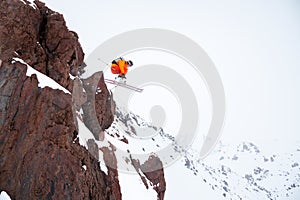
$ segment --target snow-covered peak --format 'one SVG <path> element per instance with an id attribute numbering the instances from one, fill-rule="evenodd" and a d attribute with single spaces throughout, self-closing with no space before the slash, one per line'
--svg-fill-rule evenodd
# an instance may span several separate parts
<path id="1" fill-rule="evenodd" d="M 12 63 L 19 62 L 27 66 L 27 70 L 26 75 L 30 77 L 31 75 L 36 74 L 39 84 L 37 85 L 41 88 L 43 88 L 47 86 L 54 89 L 58 89 L 63 91 L 64 92 L 68 94 L 71 94 L 68 90 L 55 81 L 49 77 L 41 73 L 30 66 L 23 60 L 19 58 L 13 58 L 13 59 Z"/>

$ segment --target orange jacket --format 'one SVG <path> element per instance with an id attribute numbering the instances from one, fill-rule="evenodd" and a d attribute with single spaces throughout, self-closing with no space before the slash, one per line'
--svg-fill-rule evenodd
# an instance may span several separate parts
<path id="1" fill-rule="evenodd" d="M 123 74 L 126 75 L 128 71 L 128 63 L 124 60 L 119 60 L 118 59 L 117 64 L 112 64 L 111 67 L 111 72 L 114 74 L 121 74 L 119 75 Z"/>

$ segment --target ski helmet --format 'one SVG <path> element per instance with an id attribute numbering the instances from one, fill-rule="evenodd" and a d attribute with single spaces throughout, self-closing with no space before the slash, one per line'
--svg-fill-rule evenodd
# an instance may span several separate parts
<path id="1" fill-rule="evenodd" d="M 133 62 L 130 60 L 129 59 L 128 64 L 129 66 L 133 66 Z"/>

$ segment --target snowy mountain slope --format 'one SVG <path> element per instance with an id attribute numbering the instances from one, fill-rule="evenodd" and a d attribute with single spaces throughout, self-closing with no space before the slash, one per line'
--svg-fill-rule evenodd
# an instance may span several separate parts
<path id="1" fill-rule="evenodd" d="M 236 145 L 219 143 L 213 153 L 204 160 L 198 158 L 199 153 L 197 149 L 184 149 L 177 144 L 175 139 L 162 131 L 150 142 L 137 145 L 135 140 L 135 136 L 139 135 L 137 127 L 160 130 L 133 113 L 124 113 L 121 108 L 117 108 L 115 121 L 106 133 L 110 141 L 115 144 L 117 148 L 130 150 L 132 152 L 147 153 L 145 149 L 155 152 L 159 148 L 156 146 L 161 146 L 172 143 L 174 146 L 174 152 L 180 154 L 181 159 L 177 161 L 181 166 L 181 173 L 186 173 L 186 176 L 202 182 L 210 187 L 212 191 L 216 191 L 221 199 L 277 199 L 292 198 L 300 192 L 300 175 L 299 171 L 300 149 L 291 148 L 287 153 L 285 151 L 272 154 L 266 153 L 256 145 L 250 142 L 243 142 Z M 170 181 L 170 177 L 166 176 L 167 186 L 171 191 L 178 183 Z M 127 164 L 129 172 L 130 166 L 126 161 L 131 153 L 128 153 L 128 157 L 124 157 L 118 161 L 122 166 Z M 166 174 L 173 169 L 165 167 Z M 133 189 L 126 186 L 126 193 Z M 173 193 L 167 190 L 166 199 L 170 198 L 167 194 Z M 127 178 L 131 175 L 123 175 Z M 296 142 L 295 146 L 300 144 Z"/>

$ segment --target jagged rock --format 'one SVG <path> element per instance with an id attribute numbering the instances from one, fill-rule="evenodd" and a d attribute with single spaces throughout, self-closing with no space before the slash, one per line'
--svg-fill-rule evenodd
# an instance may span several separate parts
<path id="1" fill-rule="evenodd" d="M 5 87 L 1 87 L 0 92 L 1 96 L 5 90 L 8 101 L 1 103 L 1 111 L 4 107 L 4 114 L 1 115 L 0 146 L 1 157 L 0 166 L 0 189 L 7 191 L 13 199 L 40 199 L 51 198 L 60 199 L 67 198 L 72 199 L 80 197 L 84 199 L 88 199 L 92 197 L 99 199 L 108 199 L 100 192 L 106 190 L 106 177 L 104 173 L 100 171 L 98 162 L 82 147 L 77 143 L 72 143 L 77 134 L 76 127 L 73 118 L 71 102 L 71 96 L 59 90 L 54 90 L 50 88 L 38 88 L 38 82 L 35 76 L 29 77 L 25 76 L 26 70 L 26 66 L 19 63 L 11 64 L 4 63 L 0 70 L 0 76 L 4 74 L 10 78 L 14 78 L 14 82 L 9 79 L 0 79 L 5 81 Z M 87 165 L 87 172 L 81 169 L 82 164 Z"/>
<path id="2" fill-rule="evenodd" d="M 164 174 L 163 165 L 160 159 L 155 155 L 150 155 L 148 159 L 142 164 L 140 164 L 140 160 L 135 159 L 134 160 L 130 154 L 130 158 L 131 164 L 132 164 L 139 175 L 143 183 L 148 190 L 149 186 L 149 183 L 148 185 L 147 180 L 151 182 L 151 185 L 153 188 L 157 193 L 157 199 L 159 200 L 163 200 L 164 198 L 165 193 L 166 189 L 166 183 L 164 178 Z"/>
<path id="3" fill-rule="evenodd" d="M 73 84 L 72 96 L 73 98 L 73 104 L 75 108 L 79 113 L 80 111 L 80 110 L 83 104 L 87 102 L 87 95 L 84 89 L 83 90 L 82 82 L 79 78 L 75 78 Z"/>
<path id="4" fill-rule="evenodd" d="M 161 161 L 157 156 L 152 155 L 151 154 L 149 158 L 142 166 L 141 164 L 141 169 L 147 178 L 152 184 L 153 188 L 157 193 L 157 199 L 159 200 L 163 200 L 164 198 L 165 193 L 166 189 L 166 183 L 164 178 L 164 174 L 163 165 Z M 152 169 L 158 169 L 156 170 L 150 170 Z"/>
<path id="5" fill-rule="evenodd" d="M 101 151 L 103 152 L 103 158 L 105 162 L 108 169 L 108 184 L 112 190 L 111 193 L 112 193 L 111 195 L 112 199 L 122 199 L 122 195 L 120 191 L 121 191 L 119 183 L 117 165 L 117 159 L 114 152 L 116 151 L 115 147 L 111 144 L 110 143 L 110 147 L 101 147 Z"/>
<path id="6" fill-rule="evenodd" d="M 107 129 L 112 123 L 114 119 L 113 114 L 114 116 L 115 110 L 115 103 L 113 100 L 112 96 L 108 98 L 104 98 L 110 96 L 110 93 L 107 88 L 104 82 L 103 72 L 97 72 L 90 77 L 86 79 L 82 80 L 83 84 L 83 88 L 84 88 L 87 94 L 87 101 L 82 105 L 83 113 L 83 120 L 85 124 L 90 130 L 94 135 L 97 140 L 103 139 L 103 130 Z"/>
<path id="7" fill-rule="evenodd" d="M 62 15 L 53 11 L 47 7 L 41 1 L 35 1 L 37 9 L 25 4 L 19 0 L 1 0 L 0 5 L 0 54 L 5 56 L 3 58 L 20 57 L 31 66 L 41 72 L 50 77 L 63 86 L 70 90 L 72 89 L 72 82 L 69 76 L 71 74 L 76 76 L 78 72 L 78 66 L 82 65 L 84 54 L 78 41 L 78 37 L 76 33 L 72 32 L 67 29 L 66 24 Z"/>
<path id="8" fill-rule="evenodd" d="M 80 146 L 77 136 L 78 128 L 73 115 L 72 96 L 60 90 L 55 90 L 48 87 L 42 88 L 38 87 L 38 81 L 36 75 L 26 76 L 27 66 L 18 62 L 11 62 L 13 57 L 18 57 L 39 71 L 47 75 L 72 92 L 73 82 L 68 73 L 77 74 L 78 66 L 82 64 L 83 54 L 76 34 L 68 30 L 61 15 L 49 9 L 41 2 L 35 1 L 36 9 L 18 0 L 1 0 L 0 5 L 0 137 L 0 191 L 5 190 L 12 199 L 94 199 L 107 200 L 111 199 L 113 193 L 120 193 L 117 180 L 115 180 L 114 187 L 110 184 L 111 178 L 101 171 L 98 160 L 87 151 L 84 147 Z M 112 114 L 96 103 L 96 115 L 101 121 L 103 127 L 109 126 L 109 121 L 113 118 Z M 100 102 L 112 101 L 109 93 L 104 93 L 97 97 Z M 103 79 L 98 83 L 104 85 Z M 83 97 L 81 104 L 85 101 Z"/>

